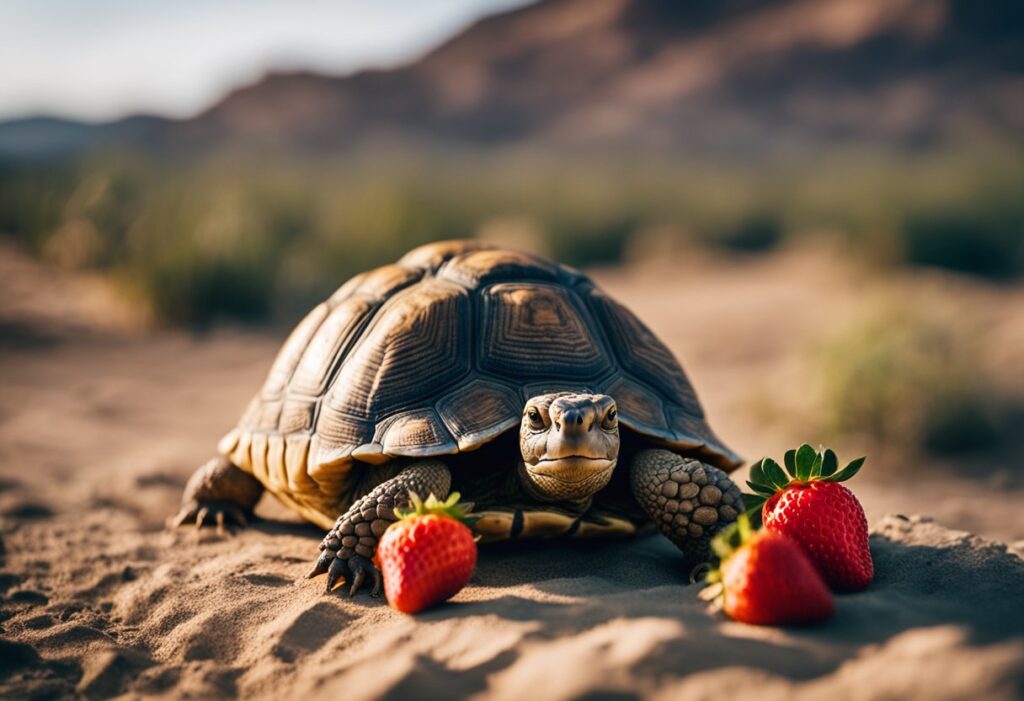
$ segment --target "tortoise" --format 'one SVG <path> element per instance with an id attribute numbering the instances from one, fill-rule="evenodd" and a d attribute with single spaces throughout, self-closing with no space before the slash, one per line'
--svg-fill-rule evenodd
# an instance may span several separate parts
<path id="1" fill-rule="evenodd" d="M 246 523 L 264 489 L 311 522 L 328 529 L 309 577 L 327 573 L 327 591 L 344 577 L 353 595 L 370 576 L 374 594 L 380 593 L 380 575 L 372 561 L 377 541 L 413 492 L 443 498 L 455 490 L 475 504 L 475 531 L 482 541 L 528 538 L 622 536 L 657 527 L 693 562 L 706 557 L 709 539 L 743 510 L 739 491 L 726 474 L 743 461 L 711 431 L 694 390 L 671 351 L 634 315 L 578 271 L 537 256 L 469 241 L 437 242 L 414 249 L 395 263 L 353 277 L 299 323 L 280 350 L 259 393 L 250 401 L 239 422 L 219 443 L 219 456 L 198 469 L 187 484 L 175 523 Z"/>

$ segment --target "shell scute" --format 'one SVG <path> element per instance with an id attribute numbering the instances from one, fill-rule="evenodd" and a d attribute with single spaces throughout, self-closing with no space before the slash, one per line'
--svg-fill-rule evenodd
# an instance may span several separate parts
<path id="1" fill-rule="evenodd" d="M 344 353 L 356 337 L 363 324 L 371 315 L 377 304 L 366 296 L 354 295 L 340 302 L 333 308 L 310 337 L 306 348 L 295 367 L 289 387 L 289 393 L 315 397 L 321 395 L 328 385 L 332 373 L 337 367 Z"/>
<path id="2" fill-rule="evenodd" d="M 380 420 L 432 397 L 470 371 L 470 304 L 467 290 L 447 282 L 431 279 L 388 300 L 347 357 L 325 398 L 325 409 L 365 419 Z"/>
<path id="3" fill-rule="evenodd" d="M 375 441 L 382 444 L 384 454 L 400 454 L 414 456 L 424 456 L 455 453 L 459 450 L 456 442 L 448 432 L 440 418 L 433 409 L 418 409 L 400 414 L 386 421 L 379 430 Z"/>
<path id="4" fill-rule="evenodd" d="M 316 408 L 316 401 L 304 398 L 294 398 L 285 401 L 282 408 L 278 427 L 278 431 L 284 435 L 305 431 L 312 430 Z"/>
<path id="5" fill-rule="evenodd" d="M 587 295 L 596 317 L 602 322 L 616 355 L 624 370 L 653 387 L 663 388 L 670 398 L 696 417 L 703 417 L 703 411 L 690 382 L 671 350 L 641 321 L 630 311 L 597 288 L 591 288 Z"/>
<path id="6" fill-rule="evenodd" d="M 604 389 L 604 393 L 614 398 L 617 406 L 620 422 L 633 430 L 646 434 L 657 434 L 670 433 L 666 425 L 665 412 L 663 402 L 656 393 L 628 377 L 621 376 Z"/>
<path id="7" fill-rule="evenodd" d="M 460 239 L 456 240 L 440 241 L 423 245 L 413 249 L 404 255 L 397 263 L 409 267 L 423 269 L 432 274 L 437 272 L 439 268 L 453 258 L 475 251 L 490 249 L 494 247 L 472 239 Z"/>
<path id="8" fill-rule="evenodd" d="M 438 274 L 471 288 L 476 288 L 500 281 L 536 281 L 557 282 L 560 278 L 559 266 L 542 258 L 522 252 L 497 249 L 484 249 L 466 253 L 453 258 L 445 264 Z"/>
<path id="9" fill-rule="evenodd" d="M 451 434 L 457 440 L 459 451 L 471 450 L 518 424 L 521 400 L 517 392 L 503 384 L 482 379 L 476 379 L 450 392 L 437 402 L 436 409 Z"/>
<path id="10" fill-rule="evenodd" d="M 307 348 L 310 340 L 328 314 L 330 309 L 327 304 L 320 304 L 315 307 L 296 327 L 286 340 L 272 365 L 260 394 L 264 399 L 269 400 L 279 398 L 284 391 L 302 355 Z"/>
<path id="11" fill-rule="evenodd" d="M 549 378 L 562 381 L 597 379 L 612 370 L 613 366 L 600 336 L 596 334 L 593 321 L 574 292 L 562 286 L 518 282 L 494 284 L 480 293 L 480 330 L 478 346 L 478 362 L 481 370 L 514 380 Z"/>

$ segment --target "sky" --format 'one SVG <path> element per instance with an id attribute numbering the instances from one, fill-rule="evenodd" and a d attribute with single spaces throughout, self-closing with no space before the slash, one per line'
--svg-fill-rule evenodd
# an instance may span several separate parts
<path id="1" fill-rule="evenodd" d="M 308 69 L 337 74 L 360 68 L 397 65 L 421 54 L 480 16 L 524 4 L 524 0 L 219 0 L 0 0 L 0 119 L 46 113 L 88 120 L 104 120 L 141 112 L 188 117 L 214 102 L 230 88 L 251 82 L 270 69 Z"/>

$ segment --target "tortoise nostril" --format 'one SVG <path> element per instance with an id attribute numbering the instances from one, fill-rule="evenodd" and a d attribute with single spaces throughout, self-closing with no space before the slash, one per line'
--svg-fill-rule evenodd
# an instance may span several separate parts
<path id="1" fill-rule="evenodd" d="M 577 420 L 576 421 L 577 425 L 581 425 L 583 424 L 583 420 L 582 416 L 577 416 Z"/>

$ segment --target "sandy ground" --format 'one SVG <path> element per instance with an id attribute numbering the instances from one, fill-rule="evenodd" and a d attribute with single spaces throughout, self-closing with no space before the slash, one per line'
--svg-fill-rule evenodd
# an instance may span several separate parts
<path id="1" fill-rule="evenodd" d="M 233 421 L 261 380 L 285 330 L 222 329 L 200 336 L 171 332 L 131 333 L 129 315 L 97 284 L 44 271 L 0 247 L 0 668 L 2 698 L 143 697 L 491 698 L 508 699 L 843 698 L 1014 699 L 1024 696 L 1024 519 L 1020 515 L 1019 466 L 969 457 L 923 476 L 899 468 L 898 459 L 870 461 L 856 487 L 870 516 L 877 580 L 867 592 L 839 598 L 836 618 L 814 630 L 767 629 L 732 623 L 699 599 L 672 547 L 658 536 L 623 542 L 500 546 L 485 550 L 472 583 L 452 603 L 411 619 L 367 597 L 323 596 L 320 583 L 301 581 L 321 534 L 266 497 L 254 527 L 231 536 L 163 528 L 187 478 Z M 682 357 L 720 434 L 747 456 L 778 452 L 803 437 L 791 422 L 766 420 L 755 399 L 802 380 L 801 351 L 823 327 L 851 312 L 866 281 L 858 272 L 805 252 L 745 263 L 690 262 L 668 276 L 655 268 L 597 273 L 604 285 L 638 312 Z M 956 297 L 1000 300 L 990 325 L 1010 366 L 1022 359 L 1021 292 L 964 287 Z M 915 281 L 924 290 L 948 281 Z"/>

